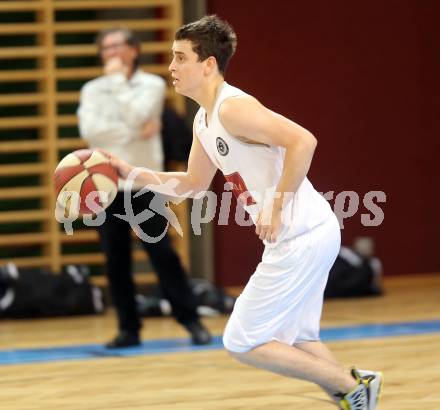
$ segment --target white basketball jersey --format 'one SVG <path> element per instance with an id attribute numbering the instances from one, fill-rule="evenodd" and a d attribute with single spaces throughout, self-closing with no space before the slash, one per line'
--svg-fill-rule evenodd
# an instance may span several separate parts
<path id="1" fill-rule="evenodd" d="M 282 174 L 285 150 L 283 147 L 270 146 L 262 144 L 246 143 L 229 134 L 221 123 L 218 115 L 220 107 L 223 101 L 228 98 L 247 95 L 243 91 L 224 82 L 220 88 L 209 124 L 207 124 L 206 111 L 201 107 L 195 117 L 195 128 L 196 134 L 210 159 L 222 172 L 230 184 L 235 195 L 254 221 L 264 203 L 264 198 L 274 192 Z M 321 224 L 334 214 L 326 200 L 315 190 L 309 180 L 305 178 L 297 191 L 289 201 L 283 205 L 283 221 L 286 225 L 280 235 L 280 239 L 299 235 Z"/>

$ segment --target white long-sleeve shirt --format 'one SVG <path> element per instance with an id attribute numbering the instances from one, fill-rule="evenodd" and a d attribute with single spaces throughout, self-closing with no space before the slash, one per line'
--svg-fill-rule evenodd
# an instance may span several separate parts
<path id="1" fill-rule="evenodd" d="M 86 140 L 91 148 L 102 148 L 135 166 L 146 167 L 159 171 L 163 170 L 163 161 L 164 157 L 161 136 L 158 134 L 148 139 L 142 139 L 141 134 L 142 125 L 145 121 L 155 118 L 160 118 L 163 107 L 165 95 L 165 81 L 159 76 L 137 70 L 128 81 L 122 73 L 101 76 L 86 83 L 81 90 L 80 105 L 77 112 L 79 119 L 79 128 L 81 137 Z"/>

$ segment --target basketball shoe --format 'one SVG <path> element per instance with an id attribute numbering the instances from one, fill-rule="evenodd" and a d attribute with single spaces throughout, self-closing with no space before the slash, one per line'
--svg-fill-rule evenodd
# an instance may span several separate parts
<path id="1" fill-rule="evenodd" d="M 352 369 L 352 375 L 358 383 L 358 386 L 353 390 L 347 394 L 342 396 L 340 403 L 340 408 L 343 410 L 375 410 L 377 407 L 378 399 L 381 392 L 383 381 L 382 373 L 365 370 L 360 370 Z"/>
<path id="2" fill-rule="evenodd" d="M 363 381 L 360 381 L 356 388 L 350 392 L 344 395 L 342 394 L 340 395 L 342 398 L 339 403 L 340 409 L 343 410 L 369 410 L 368 393 L 368 389 L 366 385 Z"/>
<path id="3" fill-rule="evenodd" d="M 362 379 L 364 383 L 367 382 L 368 393 L 369 401 L 369 405 L 368 410 L 373 410 L 377 409 L 378 402 L 382 391 L 383 385 L 383 376 L 381 372 L 377 372 L 366 370 L 360 370 L 352 369 L 352 374 L 355 379 L 358 380 Z"/>

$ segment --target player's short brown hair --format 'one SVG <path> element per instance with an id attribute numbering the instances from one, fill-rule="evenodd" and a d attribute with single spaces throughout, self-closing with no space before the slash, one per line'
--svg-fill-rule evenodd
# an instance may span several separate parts
<path id="1" fill-rule="evenodd" d="M 227 22 L 222 20 L 216 15 L 206 16 L 199 20 L 182 26 L 175 34 L 175 40 L 188 40 L 192 42 L 193 46 L 193 50 L 199 57 L 199 61 L 203 61 L 211 56 L 215 57 L 217 62 L 218 68 L 222 75 L 224 75 L 228 64 L 237 47 L 237 37 L 233 29 Z"/>

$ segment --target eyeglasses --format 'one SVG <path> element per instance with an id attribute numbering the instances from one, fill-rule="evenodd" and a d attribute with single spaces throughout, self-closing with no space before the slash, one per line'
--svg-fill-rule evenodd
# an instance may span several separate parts
<path id="1" fill-rule="evenodd" d="M 127 43 L 125 42 L 121 42 L 117 43 L 111 44 L 105 46 L 101 46 L 100 49 L 101 52 L 105 52 L 114 49 L 120 49 L 127 45 Z"/>

